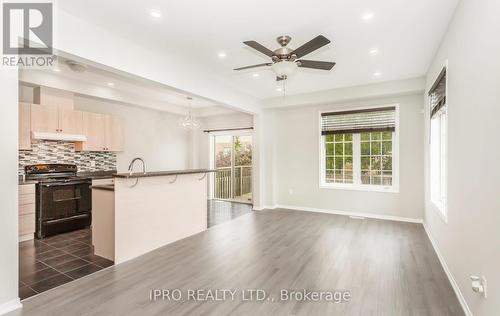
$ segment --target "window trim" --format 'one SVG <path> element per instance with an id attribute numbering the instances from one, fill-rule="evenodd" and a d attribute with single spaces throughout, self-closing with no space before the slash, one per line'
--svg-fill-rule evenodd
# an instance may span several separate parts
<path id="1" fill-rule="evenodd" d="M 373 192 L 394 193 L 399 193 L 399 104 L 382 104 L 384 105 L 379 105 L 356 107 L 344 107 L 333 110 L 323 110 L 318 112 L 318 132 L 317 134 L 319 146 L 319 166 L 318 181 L 320 189 L 326 189 Z M 393 134 L 393 177 L 392 186 L 358 184 L 332 183 L 326 183 L 325 178 L 326 173 L 325 150 L 324 140 L 325 135 L 321 135 L 321 117 L 323 113 L 331 113 L 349 111 L 368 110 L 382 107 L 395 107 L 395 118 L 396 128 Z M 353 137 L 353 177 L 360 177 L 360 161 L 358 162 L 354 158 L 355 156 L 360 157 L 360 142 L 354 142 L 354 134 Z"/>
<path id="2" fill-rule="evenodd" d="M 445 192 L 439 195 L 445 199 L 442 201 L 436 201 L 433 189 L 433 184 L 432 165 L 433 161 L 432 144 L 432 135 L 431 138 L 431 142 L 429 145 L 429 199 L 432 207 L 439 215 L 446 224 L 448 221 L 447 195 L 448 187 L 447 179 L 448 169 L 448 108 L 445 106 L 444 113 L 435 118 L 441 120 L 444 115 L 444 122 L 445 120 L 444 128 L 442 128 L 442 122 L 439 122 L 440 126 L 439 130 L 440 154 L 443 155 L 439 157 L 440 163 L 439 175 L 440 189 Z M 445 142 L 443 147 L 442 147 L 443 136 Z M 432 124 L 432 118 L 429 123 Z M 442 166 L 444 161 L 444 167 Z"/>
<path id="3" fill-rule="evenodd" d="M 446 102 L 443 111 L 444 109 L 445 123 L 444 132 L 440 127 L 440 138 L 442 138 L 443 132 L 445 137 L 444 152 L 444 158 L 440 157 L 441 162 L 444 162 L 444 168 L 440 168 L 440 181 L 444 187 L 444 201 L 441 203 L 436 202 L 433 198 L 433 194 L 432 190 L 433 186 L 432 181 L 433 181 L 432 170 L 432 132 L 431 134 L 432 126 L 432 118 L 428 115 L 428 131 L 429 135 L 428 152 L 428 185 L 429 203 L 432 209 L 437 213 L 444 223 L 448 224 L 448 165 L 449 127 L 449 111 L 450 109 L 448 105 L 449 101 L 448 94 L 449 90 L 448 79 L 448 75 L 449 71 L 448 66 L 448 60 L 446 60 L 443 67 L 440 71 L 435 80 L 433 86 L 439 81 L 443 72 L 446 72 L 446 79 L 445 83 L 446 87 Z M 430 112 L 432 105 L 430 98 L 428 98 L 428 108 Z"/>

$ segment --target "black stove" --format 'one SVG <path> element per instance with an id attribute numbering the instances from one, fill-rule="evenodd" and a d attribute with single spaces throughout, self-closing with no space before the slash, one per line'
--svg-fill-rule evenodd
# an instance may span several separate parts
<path id="1" fill-rule="evenodd" d="M 25 167 L 25 176 L 27 180 L 36 180 L 36 227 L 35 238 L 42 238 L 60 233 L 66 232 L 89 227 L 91 224 L 91 178 L 77 177 L 77 166 L 73 164 L 38 164 L 36 165 L 30 165 Z"/>

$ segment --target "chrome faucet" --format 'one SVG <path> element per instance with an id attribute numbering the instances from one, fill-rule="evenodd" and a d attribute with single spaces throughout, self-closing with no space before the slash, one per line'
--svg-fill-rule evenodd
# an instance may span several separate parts
<path id="1" fill-rule="evenodd" d="M 128 169 L 130 175 L 132 175 L 133 167 L 135 162 L 139 160 L 140 161 L 142 162 L 142 170 L 144 175 L 146 173 L 146 169 L 144 160 L 142 158 L 138 157 L 135 157 L 130 163 Z"/>

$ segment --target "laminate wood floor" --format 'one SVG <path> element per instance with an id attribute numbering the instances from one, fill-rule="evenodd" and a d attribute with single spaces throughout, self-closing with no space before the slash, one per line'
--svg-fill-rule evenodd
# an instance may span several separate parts
<path id="1" fill-rule="evenodd" d="M 8 315 L 245 315 L 440 315 L 463 315 L 460 305 L 423 229 L 422 225 L 370 219 L 360 220 L 343 216 L 286 210 L 256 211 L 215 226 L 206 231 L 156 250 L 131 261 L 111 267 L 25 300 L 23 308 Z M 270 300 L 260 301 L 242 301 L 241 295 L 236 295 L 235 300 L 201 302 L 186 298 L 188 289 L 263 289 Z M 348 290 L 351 296 L 350 301 L 342 303 L 327 302 L 279 301 L 281 289 L 336 290 Z M 150 290 L 155 289 L 177 289 L 183 290 L 183 301 L 150 300 Z"/>
<path id="2" fill-rule="evenodd" d="M 212 200 L 207 201 L 207 224 L 209 228 L 224 222 L 232 220 L 238 217 L 246 214 L 252 211 L 253 205 L 249 204 L 235 202 L 220 200 Z"/>

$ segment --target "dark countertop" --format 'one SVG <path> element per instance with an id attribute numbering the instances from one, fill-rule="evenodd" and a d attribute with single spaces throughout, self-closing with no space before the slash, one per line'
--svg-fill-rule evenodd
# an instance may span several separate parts
<path id="1" fill-rule="evenodd" d="M 38 182 L 39 181 L 33 180 L 23 180 L 21 176 L 19 179 L 19 180 L 18 184 L 21 185 L 37 184 Z"/>
<path id="2" fill-rule="evenodd" d="M 111 170 L 109 171 L 104 171 L 84 172 L 78 172 L 77 175 L 78 176 L 82 177 L 86 177 L 97 180 L 98 179 L 104 179 L 113 178 L 113 176 L 118 172 L 115 170 Z"/>
<path id="3" fill-rule="evenodd" d="M 93 185 L 89 187 L 92 189 L 101 190 L 114 191 L 114 185 L 110 184 L 112 185 Z"/>
<path id="4" fill-rule="evenodd" d="M 187 169 L 183 170 L 178 170 L 162 171 L 158 171 L 148 172 L 144 173 L 136 172 L 132 174 L 126 173 L 119 173 L 114 175 L 115 178 L 133 178 L 148 177 L 165 176 L 176 175 L 195 174 L 199 174 L 211 172 L 216 172 L 216 170 L 208 169 Z"/>
<path id="5" fill-rule="evenodd" d="M 111 170 L 109 171 L 105 171 L 83 172 L 79 172 L 78 171 L 77 176 L 81 177 L 90 178 L 94 180 L 101 179 L 112 179 L 115 174 L 117 173 L 116 170 Z M 39 180 L 24 180 L 22 175 L 18 175 L 18 184 L 20 185 L 37 184 Z"/>

